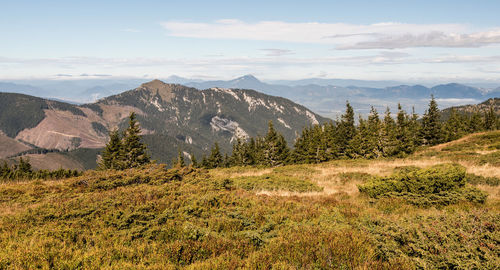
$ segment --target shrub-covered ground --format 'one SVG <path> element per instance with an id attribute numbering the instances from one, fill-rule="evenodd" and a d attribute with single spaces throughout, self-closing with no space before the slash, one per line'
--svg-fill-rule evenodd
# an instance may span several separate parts
<path id="1" fill-rule="evenodd" d="M 153 165 L 140 169 L 122 171 L 86 172 L 82 176 L 58 181 L 31 181 L 0 184 L 0 269 L 99 269 L 238 269 L 498 269 L 500 262 L 500 210 L 499 167 L 489 163 L 484 165 L 471 161 L 458 160 L 466 170 L 464 186 L 459 180 L 458 186 L 478 188 L 489 195 L 484 203 L 459 200 L 450 204 L 415 204 L 403 196 L 380 196 L 375 199 L 359 192 L 357 186 L 367 185 L 374 180 L 419 171 L 423 172 L 437 164 L 455 161 L 451 153 L 442 154 L 443 149 L 433 149 L 439 154 L 432 159 L 420 153 L 408 159 L 358 160 L 336 161 L 314 165 L 297 165 L 274 168 L 239 167 L 210 170 L 184 168 L 167 170 L 161 165 Z M 462 175 L 462 167 L 456 166 L 458 174 Z M 475 148 L 462 151 L 486 151 Z M 478 155 L 495 153 L 489 150 Z"/>

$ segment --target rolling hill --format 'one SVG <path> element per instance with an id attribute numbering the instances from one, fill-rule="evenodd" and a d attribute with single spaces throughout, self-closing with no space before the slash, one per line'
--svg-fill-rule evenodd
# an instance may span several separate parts
<path id="1" fill-rule="evenodd" d="M 107 140 L 108 131 L 116 127 L 124 129 L 126 125 L 126 119 L 132 111 L 136 112 L 143 131 L 144 140 L 149 146 L 153 159 L 163 162 L 168 162 L 177 155 L 179 149 L 187 153 L 193 153 L 199 156 L 210 148 L 215 142 L 219 142 L 223 151 L 228 151 L 233 141 L 238 137 L 245 138 L 251 136 L 264 135 L 267 130 L 268 121 L 273 121 L 277 130 L 281 132 L 289 142 L 293 142 L 296 136 L 305 126 L 325 122 L 330 120 L 314 113 L 305 107 L 283 98 L 266 95 L 253 90 L 215 88 L 200 90 L 176 84 L 167 84 L 157 80 L 143 84 L 135 89 L 105 98 L 93 103 L 77 105 L 19 94 L 7 93 L 0 93 L 0 130 L 8 137 L 30 146 L 33 155 L 44 149 L 54 149 L 60 152 L 52 155 L 71 155 L 74 159 L 82 158 L 80 162 L 88 165 L 95 164 L 95 157 L 88 153 L 96 151 L 81 149 L 98 149 L 103 147 Z M 81 156 L 80 152 L 87 153 Z"/>

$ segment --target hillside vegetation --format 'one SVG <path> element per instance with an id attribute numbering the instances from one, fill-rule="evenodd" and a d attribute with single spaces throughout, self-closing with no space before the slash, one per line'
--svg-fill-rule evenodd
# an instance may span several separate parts
<path id="1" fill-rule="evenodd" d="M 0 184 L 0 269 L 18 268 L 23 269 L 49 268 L 64 269 L 92 268 L 117 269 L 238 269 L 497 269 L 500 264 L 500 166 L 498 162 L 500 131 L 470 135 L 457 141 L 422 149 L 405 158 L 391 158 L 335 160 L 318 164 L 288 165 L 274 168 L 258 167 L 233 167 L 207 170 L 188 167 L 167 168 L 153 164 L 134 169 L 97 171 L 87 171 L 82 176 L 56 181 L 27 181 Z M 396 179 L 395 175 L 426 177 L 435 189 L 401 190 L 415 194 L 424 194 L 468 188 L 487 196 L 485 200 L 463 200 L 434 204 L 416 204 L 404 196 L 368 196 L 357 188 L 385 179 Z"/>

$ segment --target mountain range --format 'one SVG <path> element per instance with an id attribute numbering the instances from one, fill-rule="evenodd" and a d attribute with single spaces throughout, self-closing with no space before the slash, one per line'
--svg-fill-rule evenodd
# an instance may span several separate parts
<path id="1" fill-rule="evenodd" d="M 490 84 L 488 88 L 475 87 L 456 83 L 442 84 L 431 87 L 420 85 L 409 85 L 394 81 L 375 81 L 328 79 L 315 78 L 291 81 L 282 80 L 278 81 L 264 82 L 251 75 L 247 75 L 231 80 L 222 80 L 208 81 L 197 79 L 189 79 L 176 76 L 171 76 L 163 80 L 169 83 L 186 85 L 200 90 L 214 87 L 242 89 L 254 89 L 265 94 L 284 97 L 307 107 L 318 114 L 334 119 L 344 110 L 346 99 L 351 102 L 358 113 L 363 114 L 369 112 L 371 105 L 381 111 L 388 107 L 395 111 L 398 102 L 408 107 L 404 108 L 410 111 L 413 106 L 417 113 L 423 113 L 432 94 L 438 99 L 438 103 L 442 108 L 481 102 L 486 99 L 500 96 L 500 87 L 494 87 Z M 21 93 L 59 100 L 74 101 L 81 103 L 90 102 L 131 89 L 147 80 L 143 79 L 116 79 L 105 78 L 101 79 L 43 81 L 45 80 L 17 81 L 0 83 L 0 91 Z"/>
<path id="2" fill-rule="evenodd" d="M 194 154 L 200 158 L 202 153 L 206 153 L 215 142 L 219 143 L 223 151 L 227 152 L 236 138 L 246 138 L 250 136 L 265 135 L 269 121 L 273 121 L 275 127 L 291 143 L 303 127 L 325 122 L 329 120 L 296 103 L 284 98 L 267 95 L 253 90 L 245 90 L 221 88 L 212 88 L 201 90 L 178 84 L 168 84 L 158 80 L 142 84 L 135 89 L 101 99 L 97 102 L 78 105 L 14 93 L 0 93 L 0 158 L 10 158 L 27 154 L 36 165 L 45 161 L 40 167 L 53 166 L 63 166 L 81 169 L 95 168 L 96 156 L 107 140 L 108 132 L 114 128 L 125 129 L 129 113 L 135 111 L 142 128 L 144 141 L 148 144 L 153 159 L 163 162 L 169 162 L 176 156 L 178 151 L 183 151 L 185 155 Z"/>

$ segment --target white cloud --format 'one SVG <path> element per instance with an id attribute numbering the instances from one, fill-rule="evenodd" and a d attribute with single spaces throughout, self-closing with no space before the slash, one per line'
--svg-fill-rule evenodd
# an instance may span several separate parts
<path id="1" fill-rule="evenodd" d="M 261 51 L 265 51 L 266 52 L 266 56 L 281 56 L 294 54 L 293 51 L 286 49 L 281 49 L 269 48 L 267 49 L 261 49 Z"/>
<path id="2" fill-rule="evenodd" d="M 196 38 L 258 40 L 304 43 L 332 44 L 338 49 L 389 49 L 419 47 L 479 47 L 494 44 L 500 44 L 500 28 L 477 32 L 471 31 L 469 26 L 461 24 L 409 24 L 393 22 L 387 22 L 365 25 L 360 25 L 340 23 L 319 23 L 315 22 L 303 23 L 291 23 L 279 21 L 264 21 L 253 23 L 248 23 L 237 20 L 228 19 L 207 23 L 183 22 L 173 21 L 163 22 L 162 25 L 171 36 Z"/>

